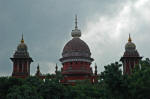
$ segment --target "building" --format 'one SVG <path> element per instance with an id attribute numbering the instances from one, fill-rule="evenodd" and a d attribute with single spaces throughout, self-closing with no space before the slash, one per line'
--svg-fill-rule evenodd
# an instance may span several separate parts
<path id="1" fill-rule="evenodd" d="M 122 61 L 123 65 L 123 73 L 129 75 L 132 73 L 133 68 L 137 65 L 139 65 L 139 63 L 142 58 L 139 54 L 137 50 L 136 51 L 136 46 L 132 41 L 131 36 L 130 38 L 130 34 L 129 33 L 129 38 L 127 44 L 125 46 L 125 51 L 123 57 L 121 57 L 120 61 Z"/>
<path id="2" fill-rule="evenodd" d="M 29 76 L 30 76 L 30 65 L 32 61 L 33 63 L 33 61 L 28 52 L 28 50 L 27 46 L 24 42 L 23 36 L 22 34 L 22 38 L 20 43 L 17 48 L 17 49 L 14 54 L 12 58 L 9 58 L 12 60 L 13 64 L 13 68 L 12 77 L 21 78 L 25 78 Z"/>
<path id="3" fill-rule="evenodd" d="M 63 77 L 61 81 L 62 83 L 67 84 L 73 84 L 78 81 L 88 80 L 93 83 L 96 83 L 97 81 L 98 76 L 97 73 L 97 66 L 95 63 L 95 71 L 93 72 L 91 65 L 94 60 L 91 56 L 91 52 L 89 46 L 84 41 L 80 39 L 81 35 L 82 35 L 80 30 L 78 29 L 77 22 L 77 17 L 76 15 L 75 22 L 75 28 L 71 33 L 72 39 L 66 43 L 66 44 L 63 49 L 62 54 L 62 58 L 61 56 L 60 61 L 62 64 L 61 73 Z M 24 42 L 23 35 L 21 41 L 16 50 L 12 58 L 9 58 L 12 60 L 13 64 L 13 68 L 12 77 L 21 78 L 25 78 L 29 76 L 30 76 L 30 65 L 33 61 L 29 54 L 27 46 Z M 123 73 L 126 74 L 130 75 L 131 74 L 134 67 L 139 64 L 139 63 L 142 58 L 136 49 L 136 45 L 132 42 L 130 35 L 127 43 L 125 46 L 125 50 L 124 54 L 121 58 L 120 61 L 122 61 L 123 65 Z M 46 79 L 44 78 L 47 77 L 40 72 L 40 67 L 38 64 L 37 69 L 35 76 L 36 76 L 42 79 Z M 56 63 L 55 71 L 56 75 L 58 71 L 58 67 Z M 53 76 L 54 77 L 57 75 Z"/>
<path id="4" fill-rule="evenodd" d="M 93 60 L 95 59 L 91 58 L 91 54 L 90 50 L 88 46 L 84 41 L 80 39 L 81 35 L 81 31 L 78 29 L 77 24 L 77 17 L 76 15 L 75 24 L 75 28 L 76 29 L 72 30 L 71 35 L 73 38 L 64 46 L 62 54 L 62 58 L 60 58 L 60 60 L 63 66 L 61 70 L 63 77 L 64 77 L 62 81 L 60 82 L 65 83 L 75 83 L 77 81 L 85 80 L 89 80 L 94 83 L 95 81 L 95 77 L 97 77 L 93 74 L 92 67 L 90 66 Z M 98 71 L 96 70 L 95 70 L 96 72 Z M 96 75 L 98 74 L 96 73 L 95 73 Z M 97 65 L 96 68 L 97 70 Z"/>

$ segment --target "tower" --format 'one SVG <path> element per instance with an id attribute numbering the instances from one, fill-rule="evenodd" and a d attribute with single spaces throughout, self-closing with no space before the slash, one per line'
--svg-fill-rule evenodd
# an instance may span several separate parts
<path id="1" fill-rule="evenodd" d="M 58 67 L 56 62 L 55 71 L 56 75 L 58 71 Z"/>
<path id="2" fill-rule="evenodd" d="M 37 70 L 35 76 L 39 77 L 42 76 L 42 75 L 40 71 L 40 67 L 38 63 Z"/>
<path id="3" fill-rule="evenodd" d="M 93 72 L 91 67 L 90 66 L 91 64 L 94 59 L 92 57 L 91 59 L 91 54 L 90 50 L 88 46 L 84 41 L 80 39 L 81 35 L 81 32 L 78 28 L 77 23 L 77 15 L 75 18 L 75 28 L 76 29 L 72 30 L 71 34 L 73 38 L 64 46 L 62 54 L 62 58 L 60 58 L 60 60 L 63 66 L 61 71 L 64 78 L 62 81 L 64 83 L 75 83 L 77 81 L 84 80 L 88 80 L 86 79 L 93 81 Z"/>
<path id="4" fill-rule="evenodd" d="M 21 78 L 25 78 L 29 76 L 30 76 L 30 66 L 31 62 L 33 62 L 32 58 L 30 57 L 28 52 L 27 45 L 24 43 L 23 34 L 22 37 L 20 44 L 18 45 L 17 49 L 14 54 L 12 58 L 9 58 L 12 60 L 13 64 L 13 68 L 12 77 Z"/>
<path id="5" fill-rule="evenodd" d="M 123 73 L 129 75 L 131 74 L 133 69 L 135 66 L 136 65 L 138 65 L 140 60 L 143 58 L 141 57 L 136 49 L 136 45 L 132 42 L 132 40 L 130 36 L 130 33 L 129 36 L 128 42 L 125 46 L 125 51 L 123 57 L 121 57 L 120 61 L 122 61 L 123 65 Z"/>

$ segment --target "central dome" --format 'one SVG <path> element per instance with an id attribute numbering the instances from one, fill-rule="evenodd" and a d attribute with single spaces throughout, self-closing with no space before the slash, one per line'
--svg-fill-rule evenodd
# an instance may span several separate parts
<path id="1" fill-rule="evenodd" d="M 91 55 L 91 54 L 90 50 L 88 46 L 84 41 L 79 38 L 74 38 L 68 42 L 65 46 L 63 50 L 62 56 L 64 57 L 77 56 L 90 57 Z"/>
<path id="2" fill-rule="evenodd" d="M 81 31 L 78 29 L 77 24 L 77 18 L 76 16 L 75 23 L 75 28 L 76 29 L 72 30 L 71 34 L 73 38 L 64 46 L 62 54 L 62 58 L 60 58 L 60 60 L 62 63 L 69 62 L 73 62 L 77 61 L 75 62 L 79 61 L 92 63 L 91 62 L 95 59 L 91 58 L 91 54 L 90 50 L 88 46 L 84 41 L 80 39 L 81 35 Z"/>

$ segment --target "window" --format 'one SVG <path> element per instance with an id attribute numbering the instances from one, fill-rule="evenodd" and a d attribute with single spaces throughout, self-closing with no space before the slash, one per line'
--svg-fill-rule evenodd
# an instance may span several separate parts
<path id="1" fill-rule="evenodd" d="M 20 62 L 19 67 L 19 72 L 23 71 L 22 70 L 22 64 Z"/>

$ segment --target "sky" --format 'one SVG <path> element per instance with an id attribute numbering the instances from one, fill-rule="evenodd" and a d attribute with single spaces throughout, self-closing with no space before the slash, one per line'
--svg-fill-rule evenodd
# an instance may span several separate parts
<path id="1" fill-rule="evenodd" d="M 91 51 L 92 56 L 95 60 L 91 65 L 94 69 L 94 64 L 96 63 L 98 67 L 98 73 L 104 71 L 104 66 L 116 61 L 119 61 L 124 52 L 124 47 L 128 40 L 129 32 L 131 35 L 132 40 L 136 45 L 136 47 L 141 56 L 144 58 L 150 57 L 150 45 L 149 47 L 150 38 L 149 40 L 150 34 L 150 1 L 148 0 L 0 0 L 0 76 L 9 76 L 12 74 L 12 70 L 13 66 L 10 57 L 12 57 L 17 47 L 20 42 L 22 33 L 23 33 L 25 42 L 27 44 L 30 55 L 34 61 L 31 65 L 31 74 L 34 75 L 36 71 L 36 68 L 39 62 L 41 72 L 45 74 L 48 73 L 54 73 L 55 69 L 55 65 L 57 62 L 59 70 L 62 66 L 59 60 L 62 56 L 61 55 L 63 48 L 68 41 L 72 39 L 71 32 L 74 28 L 75 14 L 79 15 L 78 16 L 78 26 L 82 33 L 81 39 L 85 41 L 88 45 Z"/>

